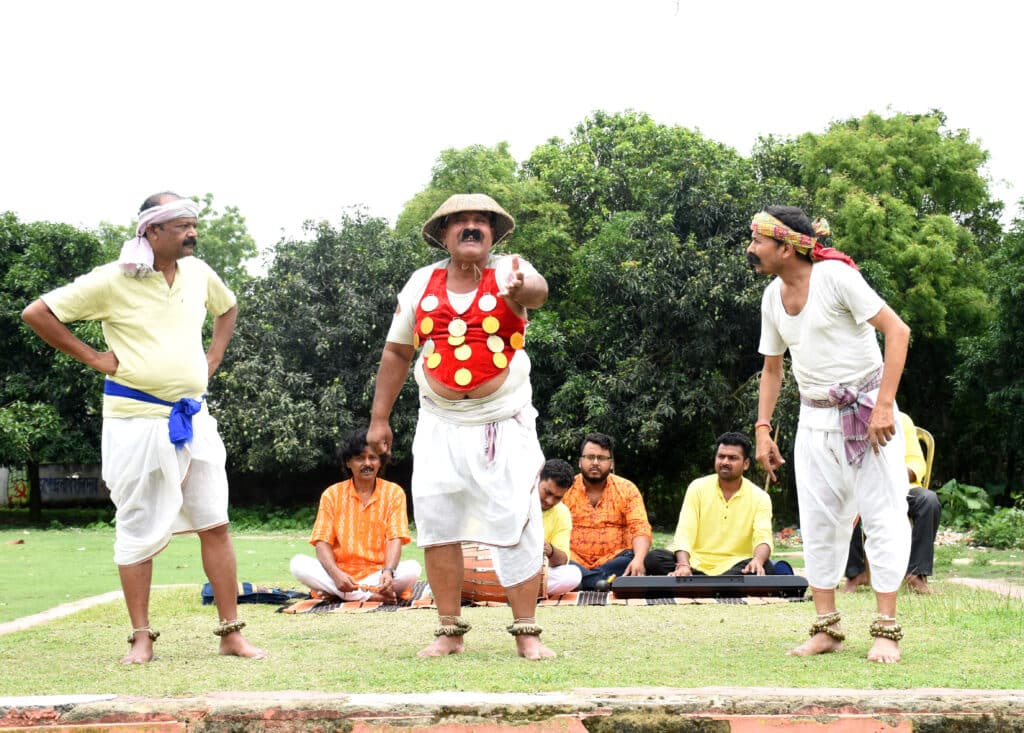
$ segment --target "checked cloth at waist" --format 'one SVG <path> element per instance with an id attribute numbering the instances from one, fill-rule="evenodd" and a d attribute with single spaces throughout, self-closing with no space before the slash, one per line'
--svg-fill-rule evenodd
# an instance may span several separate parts
<path id="1" fill-rule="evenodd" d="M 879 388 L 881 381 L 882 369 L 878 368 L 859 385 L 854 386 L 839 384 L 832 385 L 829 389 L 829 398 L 823 400 L 813 399 L 800 395 L 801 404 L 817 408 L 828 408 L 835 407 L 839 409 L 844 443 L 845 455 L 849 465 L 859 465 L 868 448 L 867 429 L 871 414 L 875 404 L 874 400 L 868 393 Z"/>

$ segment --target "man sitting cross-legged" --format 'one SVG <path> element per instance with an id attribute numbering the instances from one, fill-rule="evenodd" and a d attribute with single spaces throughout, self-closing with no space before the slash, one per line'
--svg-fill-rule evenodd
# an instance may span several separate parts
<path id="1" fill-rule="evenodd" d="M 397 596 L 412 587 L 420 575 L 420 565 L 414 560 L 400 561 L 402 545 L 410 542 L 405 493 L 399 485 L 380 479 L 379 474 L 389 457 L 374 452 L 367 444 L 365 428 L 352 434 L 339 448 L 341 464 L 351 478 L 331 486 L 322 494 L 310 542 L 316 548 L 316 558 L 298 554 L 291 559 L 290 570 L 296 579 L 313 590 L 345 600 L 395 601 Z"/>
<path id="2" fill-rule="evenodd" d="M 700 575 L 774 574 L 774 567 L 769 559 L 772 549 L 772 509 L 769 495 L 743 476 L 750 463 L 751 443 L 745 434 L 728 432 L 718 437 L 715 459 L 715 473 L 695 480 L 687 487 L 673 542 L 668 549 L 655 550 L 647 554 L 645 569 L 648 574 L 681 576 Z"/>

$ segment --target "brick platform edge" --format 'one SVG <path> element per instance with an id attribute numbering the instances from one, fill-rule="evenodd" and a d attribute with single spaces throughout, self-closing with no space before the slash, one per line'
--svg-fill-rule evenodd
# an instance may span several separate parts
<path id="1" fill-rule="evenodd" d="M 803 733 L 878 733 L 893 731 L 1024 733 L 1024 690 L 955 690 L 951 689 L 875 690 L 756 688 L 688 688 L 579 689 L 565 693 L 513 694 L 442 692 L 423 694 L 338 694 L 305 692 L 217 693 L 200 697 L 159 699 L 106 695 L 90 695 L 0 698 L 0 732 L 33 730 L 66 733 L 101 731 L 138 732 L 306 731 L 372 733 L 401 730 L 411 733 L 520 732 L 609 733 L 615 731 L 729 733 L 796 731 Z"/>

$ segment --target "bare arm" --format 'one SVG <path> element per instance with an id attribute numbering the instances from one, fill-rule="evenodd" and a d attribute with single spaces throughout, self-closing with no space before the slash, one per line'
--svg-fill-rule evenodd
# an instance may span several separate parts
<path id="1" fill-rule="evenodd" d="M 315 546 L 315 550 L 318 561 L 334 582 L 338 589 L 343 592 L 350 592 L 357 589 L 357 585 L 353 578 L 338 567 L 334 555 L 333 548 L 326 542 L 322 541 L 318 541 Z"/>
<path id="2" fill-rule="evenodd" d="M 401 539 L 396 537 L 386 541 L 385 549 L 385 556 L 384 567 L 391 570 L 382 570 L 378 590 L 379 594 L 390 597 L 394 595 L 393 587 L 394 575 L 394 568 L 397 568 L 400 561 L 402 544 Z"/>
<path id="3" fill-rule="evenodd" d="M 875 453 L 878 453 L 878 445 L 884 446 L 895 435 L 897 428 L 894 413 L 895 398 L 906 360 L 910 334 L 910 329 L 892 309 L 886 305 L 868 322 L 885 336 L 884 362 L 880 386 L 876 402 L 869 421 L 867 436 Z"/>
<path id="4" fill-rule="evenodd" d="M 770 423 L 781 390 L 783 374 L 783 355 L 764 356 L 764 363 L 760 378 L 758 409 L 758 423 L 764 421 Z M 755 455 L 756 459 L 773 481 L 777 480 L 775 470 L 785 463 L 777 446 L 771 435 L 771 431 L 766 427 L 755 427 L 756 446 Z"/>
<path id="5" fill-rule="evenodd" d="M 771 551 L 769 545 L 762 543 L 755 548 L 753 559 L 740 571 L 745 574 L 765 575 L 764 566 L 768 559 Z"/>
<path id="6" fill-rule="evenodd" d="M 219 316 L 215 317 L 213 323 L 213 335 L 206 355 L 208 366 L 208 377 L 212 377 L 222 360 L 232 336 L 238 313 L 237 304 Z"/>
<path id="7" fill-rule="evenodd" d="M 113 375 L 117 370 L 119 363 L 113 351 L 99 352 L 75 336 L 53 313 L 43 300 L 37 299 L 22 311 L 22 320 L 46 343 L 82 363 L 107 375 Z"/>
<path id="8" fill-rule="evenodd" d="M 651 545 L 651 537 L 643 535 L 635 535 L 632 540 L 632 549 L 634 553 L 634 557 L 629 564 L 624 572 L 624 576 L 641 576 L 645 575 L 644 561 Z"/>
<path id="9" fill-rule="evenodd" d="M 413 346 L 388 341 L 384 347 L 378 371 L 369 429 L 367 435 L 367 444 L 383 454 L 389 452 L 393 438 L 389 422 L 393 406 L 405 382 L 415 351 Z"/>
<path id="10" fill-rule="evenodd" d="M 568 557 L 565 552 L 557 548 L 549 542 L 545 542 L 544 547 L 545 554 L 548 558 L 550 567 L 556 567 L 564 565 L 568 562 Z"/>
<path id="11" fill-rule="evenodd" d="M 692 576 L 692 569 L 690 565 L 690 556 L 689 552 L 682 550 L 675 551 L 676 568 L 668 575 L 675 576 Z"/>

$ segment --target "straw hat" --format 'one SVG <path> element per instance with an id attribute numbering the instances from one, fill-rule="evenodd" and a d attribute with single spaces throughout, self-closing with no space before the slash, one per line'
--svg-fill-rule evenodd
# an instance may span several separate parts
<path id="1" fill-rule="evenodd" d="M 456 213 L 470 211 L 481 211 L 494 214 L 492 226 L 494 238 L 493 246 L 497 245 L 511 235 L 515 228 L 515 220 L 494 199 L 484 194 L 475 193 L 471 194 L 456 194 L 449 197 L 423 226 L 421 232 L 427 244 L 444 249 L 441 239 L 441 230 L 446 223 L 447 217 Z"/>

